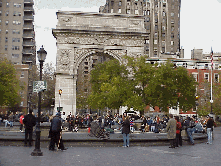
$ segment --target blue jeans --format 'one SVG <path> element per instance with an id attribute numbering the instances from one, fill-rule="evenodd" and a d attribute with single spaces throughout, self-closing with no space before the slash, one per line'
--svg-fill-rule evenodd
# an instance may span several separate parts
<path id="1" fill-rule="evenodd" d="M 10 121 L 10 127 L 13 127 L 13 121 Z"/>
<path id="2" fill-rule="evenodd" d="M 5 127 L 7 127 L 8 123 L 10 126 L 10 122 L 7 120 L 3 121 L 5 122 Z"/>
<path id="3" fill-rule="evenodd" d="M 122 146 L 129 146 L 129 134 L 124 134 L 123 132 L 123 137 L 124 145 Z"/>
<path id="4" fill-rule="evenodd" d="M 187 131 L 187 133 L 191 143 L 194 144 L 194 142 L 193 138 L 192 133 L 195 132 L 196 129 L 194 128 L 188 128 Z"/>
<path id="5" fill-rule="evenodd" d="M 211 128 L 207 128 L 208 142 L 210 144 L 212 144 L 212 132 Z"/>

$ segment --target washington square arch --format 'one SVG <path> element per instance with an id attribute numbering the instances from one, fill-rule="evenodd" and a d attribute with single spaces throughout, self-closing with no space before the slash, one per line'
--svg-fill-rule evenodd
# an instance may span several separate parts
<path id="1" fill-rule="evenodd" d="M 56 67 L 56 75 L 55 98 L 55 113 L 58 107 L 62 107 L 62 114 L 66 117 L 71 112 L 72 115 L 76 115 L 76 85 L 79 75 L 78 70 L 81 63 L 88 57 L 92 55 L 108 55 L 118 60 L 122 64 L 125 62 L 123 56 L 144 56 L 144 42 L 148 35 L 144 27 L 143 16 L 118 14 L 106 14 L 94 13 L 59 11 L 57 15 L 58 22 L 56 28 L 51 31 L 56 39 L 57 44 Z M 62 94 L 59 96 L 59 89 L 62 89 Z"/>

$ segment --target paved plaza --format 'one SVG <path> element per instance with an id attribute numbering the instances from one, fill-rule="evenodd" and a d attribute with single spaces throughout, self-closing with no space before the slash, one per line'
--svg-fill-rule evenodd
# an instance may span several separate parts
<path id="1" fill-rule="evenodd" d="M 0 166 L 28 166 L 32 165 L 37 166 L 63 166 L 67 165 L 90 166 L 111 165 L 112 166 L 125 166 L 123 165 L 132 166 L 132 165 L 143 166 L 151 165 L 158 166 L 177 166 L 175 165 L 184 166 L 207 166 L 212 164 L 214 166 L 220 166 L 221 164 L 220 152 L 221 148 L 221 127 L 216 127 L 214 133 L 215 131 L 215 138 L 212 145 L 205 144 L 206 140 L 198 142 L 193 146 L 186 143 L 181 147 L 174 149 L 167 148 L 170 145 L 150 146 L 144 146 L 140 144 L 131 143 L 131 146 L 128 148 L 123 148 L 121 143 L 108 143 L 98 144 L 100 143 L 92 144 L 87 144 L 80 146 L 71 146 L 79 143 L 72 143 L 72 145 L 67 143 L 66 141 L 65 145 L 69 149 L 66 151 L 49 151 L 47 147 L 47 143 L 41 143 L 41 151 L 43 152 L 43 156 L 39 157 L 34 157 L 30 155 L 34 148 L 35 147 L 25 147 L 17 145 L 11 146 L 0 146 Z"/>

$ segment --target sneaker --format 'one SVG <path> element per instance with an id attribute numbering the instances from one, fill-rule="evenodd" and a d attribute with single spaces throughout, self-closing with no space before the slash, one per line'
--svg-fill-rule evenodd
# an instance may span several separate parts
<path id="1" fill-rule="evenodd" d="M 129 145 L 126 146 L 129 147 Z"/>
<path id="2" fill-rule="evenodd" d="M 126 146 L 121 146 L 124 148 L 126 148 Z"/>

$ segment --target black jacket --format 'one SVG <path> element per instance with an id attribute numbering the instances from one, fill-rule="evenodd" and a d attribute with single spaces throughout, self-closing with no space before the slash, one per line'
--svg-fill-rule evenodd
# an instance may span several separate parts
<path id="1" fill-rule="evenodd" d="M 206 127 L 208 128 L 212 128 L 214 126 L 214 122 L 213 119 L 209 119 L 207 122 Z"/>
<path id="2" fill-rule="evenodd" d="M 129 120 L 126 119 L 123 123 L 122 126 L 123 127 L 122 130 L 122 134 L 129 134 L 130 132 L 130 124 Z"/>
<path id="3" fill-rule="evenodd" d="M 61 127 L 62 123 L 61 122 L 61 118 L 57 116 L 56 116 L 52 119 L 51 126 L 51 131 L 54 132 L 60 132 L 61 131 Z"/>
<path id="4" fill-rule="evenodd" d="M 26 129 L 29 130 L 33 130 L 33 126 L 37 125 L 36 124 L 36 119 L 34 115 L 30 114 L 26 115 L 25 114 L 23 121 L 24 124 Z"/>

